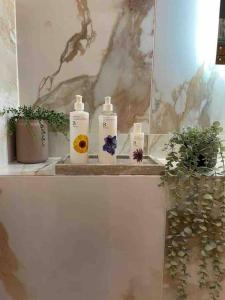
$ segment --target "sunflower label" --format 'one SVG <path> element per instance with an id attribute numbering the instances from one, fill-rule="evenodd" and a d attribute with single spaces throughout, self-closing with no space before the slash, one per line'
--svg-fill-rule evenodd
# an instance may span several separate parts
<path id="1" fill-rule="evenodd" d="M 86 164 L 88 160 L 88 154 L 89 140 L 88 136 L 89 128 L 89 113 L 85 112 L 84 111 L 84 105 L 82 102 L 82 97 L 78 95 L 76 98 L 77 100 L 75 104 L 75 111 L 70 113 L 70 157 L 71 163 L 76 164 Z"/>

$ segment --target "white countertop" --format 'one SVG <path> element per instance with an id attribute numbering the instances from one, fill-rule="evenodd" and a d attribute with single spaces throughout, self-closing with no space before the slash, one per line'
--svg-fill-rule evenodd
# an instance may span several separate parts
<path id="1" fill-rule="evenodd" d="M 35 175 L 50 176 L 54 176 L 55 174 L 55 164 L 62 158 L 58 157 L 52 157 L 54 158 L 49 158 L 46 162 L 42 163 L 34 164 L 22 164 L 17 162 L 13 162 L 6 165 L 0 165 L 0 176 L 10 176 L 25 175 L 23 176 L 30 175 Z"/>

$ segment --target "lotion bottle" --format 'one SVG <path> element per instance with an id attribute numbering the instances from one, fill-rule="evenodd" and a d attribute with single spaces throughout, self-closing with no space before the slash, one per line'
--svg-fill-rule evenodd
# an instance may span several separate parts
<path id="1" fill-rule="evenodd" d="M 102 113 L 99 117 L 99 155 L 98 153 L 99 161 L 100 163 L 109 165 L 112 164 L 116 164 L 117 141 L 117 114 L 113 112 L 113 106 L 111 103 L 111 97 L 105 97 L 105 103 L 103 106 L 103 111 Z"/>
<path id="2" fill-rule="evenodd" d="M 88 138 L 89 130 L 89 113 L 84 111 L 84 104 L 82 101 L 82 96 L 78 95 L 76 95 L 76 101 L 74 106 L 75 110 L 75 111 L 71 112 L 70 115 L 70 160 L 72 164 L 85 164 L 88 162 L 88 158 L 89 136 Z"/>
<path id="3" fill-rule="evenodd" d="M 141 164 L 143 160 L 144 144 L 144 134 L 142 131 L 142 124 L 140 123 L 134 123 L 133 131 L 130 136 L 131 145 L 130 150 L 130 160 L 132 164 Z"/>

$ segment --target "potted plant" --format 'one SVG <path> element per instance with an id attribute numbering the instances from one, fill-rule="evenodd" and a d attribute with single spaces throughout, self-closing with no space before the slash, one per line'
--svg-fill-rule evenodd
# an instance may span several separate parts
<path id="1" fill-rule="evenodd" d="M 181 132 L 174 133 L 169 142 L 166 149 L 169 149 L 171 155 L 168 155 L 167 159 L 168 163 L 167 165 L 171 171 L 171 165 L 172 161 L 177 163 L 177 169 L 181 170 L 186 170 L 186 169 L 194 171 L 206 172 L 212 170 L 216 166 L 218 153 L 222 150 L 222 144 L 219 135 L 223 130 L 220 126 L 220 122 L 214 122 L 210 127 L 203 129 L 199 128 L 195 128 L 189 127 Z M 176 169 L 173 170 L 176 172 Z"/>
<path id="2" fill-rule="evenodd" d="M 162 184 L 166 186 L 169 194 L 170 204 L 167 213 L 166 259 L 166 272 L 174 281 L 174 287 L 177 291 L 177 299 L 188 299 L 187 287 L 191 276 L 193 282 L 197 277 L 197 285 L 202 289 L 208 290 L 209 299 L 215 300 L 220 298 L 220 294 L 222 287 L 222 282 L 225 276 L 224 262 L 225 240 L 225 184 L 224 173 L 224 149 L 219 134 L 223 131 L 219 122 L 215 122 L 209 127 L 204 129 L 198 128 L 188 128 L 179 133 L 173 134 L 165 148 L 168 152 L 166 160 L 165 173 L 162 177 Z M 193 274 L 193 266 L 198 266 L 197 274 Z"/>
<path id="3" fill-rule="evenodd" d="M 66 135 L 68 128 L 68 117 L 63 113 L 58 113 L 54 111 L 50 111 L 41 107 L 21 106 L 17 108 L 8 108 L 3 110 L 2 114 L 7 115 L 8 117 L 8 127 L 10 135 L 16 133 L 16 153 L 17 161 L 23 163 L 38 163 L 46 161 L 48 158 L 48 126 L 52 130 L 56 132 L 60 132 Z"/>

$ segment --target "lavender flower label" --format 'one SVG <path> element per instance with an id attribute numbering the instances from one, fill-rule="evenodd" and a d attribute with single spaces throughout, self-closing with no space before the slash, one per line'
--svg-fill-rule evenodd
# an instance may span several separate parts
<path id="1" fill-rule="evenodd" d="M 105 139 L 104 137 L 105 144 L 103 146 L 103 151 L 104 151 L 112 155 L 112 156 L 115 155 L 117 146 L 117 137 L 115 136 L 108 135 Z"/>

